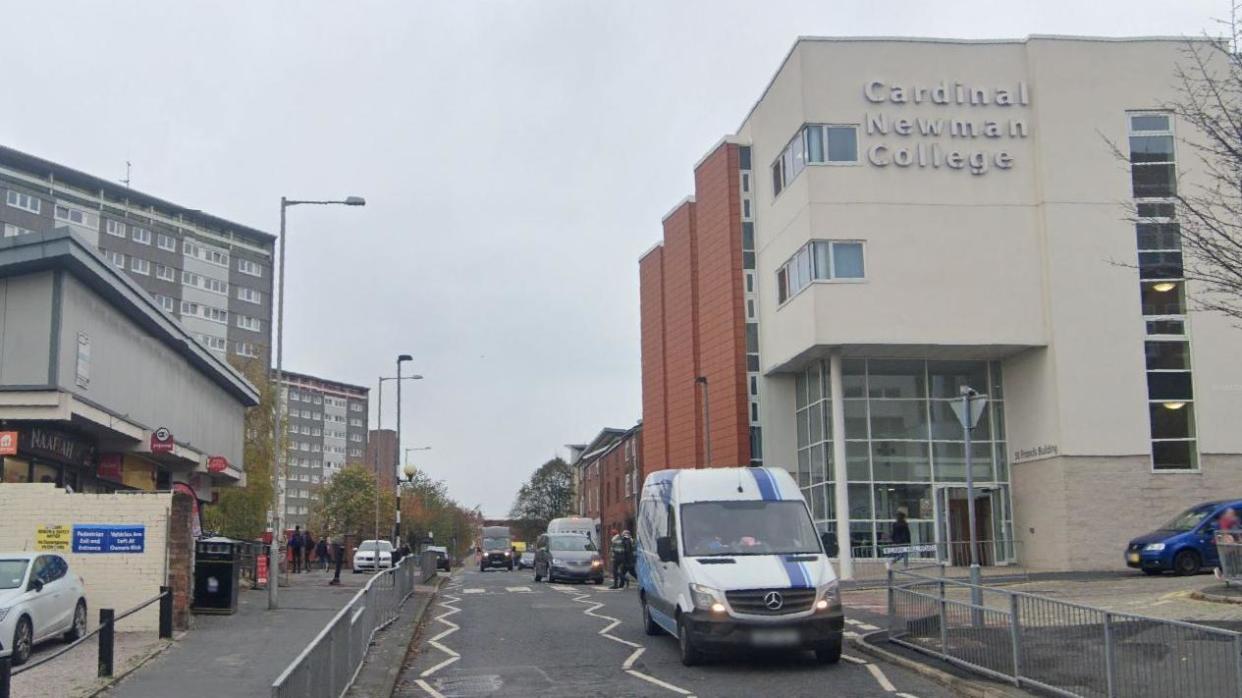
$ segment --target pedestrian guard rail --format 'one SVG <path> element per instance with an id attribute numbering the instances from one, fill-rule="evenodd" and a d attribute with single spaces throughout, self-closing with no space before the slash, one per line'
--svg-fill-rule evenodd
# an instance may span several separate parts
<path id="1" fill-rule="evenodd" d="M 882 543 L 852 548 L 853 581 L 864 586 L 881 586 L 886 583 L 887 570 L 890 565 L 911 567 L 926 565 L 944 567 L 946 576 L 967 576 L 969 568 L 969 541 L 941 541 L 934 542 L 902 544 Z M 1015 563 L 1020 551 L 1021 541 L 1009 539 L 975 541 L 977 555 L 986 576 L 1025 576 L 1025 570 Z"/>
<path id="2" fill-rule="evenodd" d="M 1036 687 L 1059 695 L 1084 698 L 1145 697 L 1215 698 L 1223 696 L 1242 696 L 1242 634 L 1208 626 L 1118 612 L 982 585 L 980 604 L 971 603 L 972 584 L 942 576 L 932 568 L 890 569 L 888 573 L 888 633 L 892 642 L 1018 686 Z"/>
<path id="3" fill-rule="evenodd" d="M 1227 585 L 1242 585 L 1242 531 L 1217 531 L 1215 541 L 1220 562 L 1220 573 Z"/>
<path id="4" fill-rule="evenodd" d="M 425 552 L 418 556 L 406 556 L 394 567 L 375 574 L 327 624 L 271 685 L 271 698 L 338 698 L 344 695 L 357 676 L 375 634 L 395 621 L 405 600 L 414 592 L 416 585 L 427 581 L 436 575 L 435 553 Z"/>

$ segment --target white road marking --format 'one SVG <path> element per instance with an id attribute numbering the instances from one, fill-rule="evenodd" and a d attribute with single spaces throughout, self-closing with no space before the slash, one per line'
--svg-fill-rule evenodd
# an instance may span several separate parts
<path id="1" fill-rule="evenodd" d="M 448 626 L 445 630 L 427 641 L 429 645 L 434 646 L 449 657 L 445 660 L 427 669 L 420 674 L 420 678 L 425 678 L 460 659 L 460 655 L 455 651 L 439 642 L 461 628 L 447 618 L 461 611 L 452 604 L 460 602 L 460 598 L 446 593 L 445 601 L 440 602 L 439 606 L 449 611 L 436 617 L 436 621 Z"/>
<path id="2" fill-rule="evenodd" d="M 691 692 L 678 687 L 651 676 L 642 673 L 632 669 L 626 672 L 634 676 L 679 694 L 689 696 Z"/>
<path id="3" fill-rule="evenodd" d="M 417 679 L 415 683 L 433 698 L 445 698 L 445 696 L 434 689 L 425 681 L 422 679 Z"/>
<path id="4" fill-rule="evenodd" d="M 872 631 L 877 631 L 880 629 L 876 626 L 864 623 L 861 623 L 856 626 L 865 631 L 871 632 Z"/>
<path id="5" fill-rule="evenodd" d="M 634 663 L 637 659 L 645 650 L 645 648 L 639 647 L 623 662 L 622 668 L 627 671 L 631 669 Z"/>
<path id="6" fill-rule="evenodd" d="M 842 654 L 841 657 L 844 660 L 854 664 L 861 665 L 865 665 L 869 663 L 865 660 L 851 655 Z"/>
<path id="7" fill-rule="evenodd" d="M 870 663 L 866 665 L 868 670 L 879 684 L 884 691 L 891 692 L 896 692 L 896 688 L 877 665 Z"/>
<path id="8" fill-rule="evenodd" d="M 858 633 L 850 631 L 845 631 L 843 634 L 845 638 L 850 639 L 856 639 L 860 637 Z"/>
<path id="9" fill-rule="evenodd" d="M 463 593 L 468 594 L 478 594 L 485 593 L 485 589 L 481 588 L 467 588 L 463 589 Z"/>
<path id="10" fill-rule="evenodd" d="M 531 588 L 527 586 L 518 586 L 514 587 L 506 587 L 506 592 L 532 592 Z"/>
<path id="11" fill-rule="evenodd" d="M 901 692 L 900 692 L 896 694 L 899 698 L 918 698 L 918 697 L 912 694 Z"/>

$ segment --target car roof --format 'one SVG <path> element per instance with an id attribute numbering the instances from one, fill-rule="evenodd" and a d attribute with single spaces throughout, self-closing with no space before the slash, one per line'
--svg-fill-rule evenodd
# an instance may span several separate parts
<path id="1" fill-rule="evenodd" d="M 0 552 L 0 560 L 32 560 L 40 555 L 52 553 L 26 552 Z"/>

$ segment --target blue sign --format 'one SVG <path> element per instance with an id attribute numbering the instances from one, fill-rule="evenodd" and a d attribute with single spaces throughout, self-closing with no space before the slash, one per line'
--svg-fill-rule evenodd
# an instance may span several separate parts
<path id="1" fill-rule="evenodd" d="M 73 526 L 72 549 L 73 553 L 143 553 L 145 545 L 145 525 L 124 525 L 86 524 Z"/>

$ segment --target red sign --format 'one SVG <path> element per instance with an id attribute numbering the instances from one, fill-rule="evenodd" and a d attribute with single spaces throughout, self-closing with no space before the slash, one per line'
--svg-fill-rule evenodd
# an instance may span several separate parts
<path id="1" fill-rule="evenodd" d="M 224 472 L 229 468 L 229 464 L 226 458 L 221 456 L 210 456 L 208 459 L 208 463 L 207 468 L 209 473 L 219 473 Z"/>
<path id="2" fill-rule="evenodd" d="M 152 454 L 171 453 L 174 451 L 175 443 L 171 433 L 166 427 L 161 427 L 152 432 L 150 443 L 150 450 Z"/>
<path id="3" fill-rule="evenodd" d="M 19 433 L 15 431 L 4 431 L 0 433 L 0 455 L 16 455 L 18 451 L 18 447 Z"/>
<path id="4" fill-rule="evenodd" d="M 123 456 L 120 454 L 100 454 L 97 471 L 97 476 L 118 482 L 123 482 Z"/>
<path id="5" fill-rule="evenodd" d="M 257 556 L 257 563 L 256 579 L 257 585 L 266 586 L 268 579 L 268 561 L 266 555 L 262 554 Z"/>

